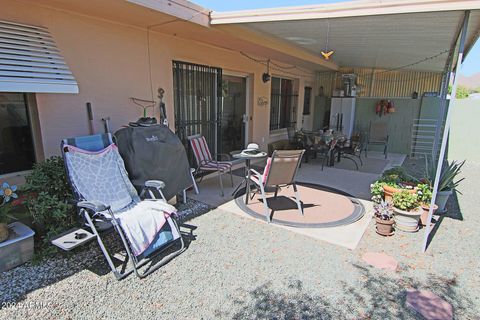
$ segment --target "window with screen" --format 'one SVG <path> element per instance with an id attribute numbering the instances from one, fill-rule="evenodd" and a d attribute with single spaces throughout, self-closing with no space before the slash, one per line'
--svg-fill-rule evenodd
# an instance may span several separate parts
<path id="1" fill-rule="evenodd" d="M 293 91 L 293 80 L 285 79 L 276 77 L 272 77 L 271 84 L 271 94 L 270 125 L 270 131 L 286 128 L 295 127 L 296 121 L 296 103 L 298 96 Z"/>

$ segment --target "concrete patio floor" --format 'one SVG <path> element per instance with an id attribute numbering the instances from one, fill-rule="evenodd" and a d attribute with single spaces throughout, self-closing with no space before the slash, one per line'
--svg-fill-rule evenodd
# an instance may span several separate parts
<path id="1" fill-rule="evenodd" d="M 352 170 L 341 169 L 325 166 L 322 171 L 320 159 L 311 159 L 307 164 L 303 162 L 297 175 L 297 181 L 323 185 L 347 192 L 360 200 L 365 208 L 365 215 L 359 220 L 352 224 L 329 228 L 297 228 L 272 224 L 272 226 L 310 237 L 344 247 L 352 250 L 356 248 L 371 221 L 373 214 L 373 207 L 370 201 L 370 184 L 379 177 L 381 173 L 370 173 L 353 170 L 353 164 L 344 158 L 341 163 L 346 162 Z M 242 177 L 234 175 L 233 189 L 228 174 L 223 177 L 224 193 L 223 198 L 219 192 L 219 183 L 217 175 L 211 175 L 199 183 L 200 193 L 196 195 L 191 191 L 187 195 L 196 200 L 201 201 L 226 212 L 233 213 L 248 219 L 253 219 L 259 223 L 267 223 L 262 220 L 255 219 L 247 214 L 235 203 L 232 193 L 242 181 Z M 362 157 L 365 167 L 379 159 L 384 167 L 378 168 L 377 172 L 396 166 L 401 166 L 406 155 L 390 153 L 386 161 L 382 152 L 369 152 L 369 158 Z M 264 161 L 255 165 L 264 166 Z"/>

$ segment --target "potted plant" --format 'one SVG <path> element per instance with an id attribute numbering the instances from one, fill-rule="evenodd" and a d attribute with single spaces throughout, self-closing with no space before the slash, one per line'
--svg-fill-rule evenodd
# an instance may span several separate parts
<path id="1" fill-rule="evenodd" d="M 445 212 L 445 207 L 448 200 L 453 191 L 465 178 L 458 179 L 456 180 L 457 175 L 459 175 L 464 164 L 465 160 L 461 162 L 453 161 L 449 164 L 442 165 L 442 170 L 440 176 L 437 194 L 436 198 L 435 203 L 438 207 L 438 212 Z M 426 159 L 425 174 L 425 181 L 431 186 L 435 185 L 434 184 L 436 174 L 437 166 L 434 160 L 435 159 Z"/>
<path id="2" fill-rule="evenodd" d="M 395 223 L 397 229 L 407 232 L 414 232 L 418 230 L 418 225 L 422 210 L 419 204 L 418 198 L 417 194 L 412 194 L 405 190 L 400 192 L 393 195 L 393 207 Z"/>
<path id="3" fill-rule="evenodd" d="M 382 199 L 380 203 L 374 205 L 375 216 L 376 222 L 376 232 L 383 236 L 388 236 L 393 235 L 393 223 L 394 225 L 393 215 L 392 204 Z"/>
<path id="4" fill-rule="evenodd" d="M 432 196 L 432 189 L 429 184 L 425 183 L 421 183 L 417 185 L 417 197 L 421 207 L 423 211 L 420 220 L 421 225 L 425 226 L 427 223 L 430 205 L 431 200 Z M 437 204 L 433 204 L 433 213 L 435 213 L 438 208 Z"/>
<path id="5" fill-rule="evenodd" d="M 371 188 L 372 200 L 377 203 L 380 203 L 380 200 L 383 199 L 388 202 L 392 202 L 392 198 L 393 194 L 406 190 L 410 193 L 416 193 L 415 186 L 417 182 L 416 179 L 407 174 L 403 168 L 399 167 L 395 167 L 385 171 L 379 179 L 370 186 Z"/>
<path id="6" fill-rule="evenodd" d="M 385 171 L 382 176 L 381 180 L 385 182 L 383 186 L 384 195 L 384 199 L 391 202 L 393 194 L 406 190 L 410 193 L 416 193 L 415 188 L 416 180 L 405 172 L 405 170 L 401 167 L 395 167 Z"/>
<path id="7" fill-rule="evenodd" d="M 18 197 L 16 193 L 15 194 L 16 189 L 17 189 L 15 185 L 10 186 L 6 181 L 0 187 L 0 243 L 8 239 L 9 235 L 9 231 L 8 222 L 13 218 L 9 215 L 11 208 L 9 201 Z"/>

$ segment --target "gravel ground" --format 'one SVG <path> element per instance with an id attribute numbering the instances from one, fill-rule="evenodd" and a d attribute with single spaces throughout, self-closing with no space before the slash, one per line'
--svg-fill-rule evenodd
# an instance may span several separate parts
<path id="1" fill-rule="evenodd" d="M 437 230 L 426 254 L 420 253 L 423 232 L 412 234 L 399 233 L 389 238 L 380 237 L 374 231 L 374 223 L 370 225 L 357 250 L 352 251 L 215 209 L 188 222 L 198 227 L 193 233 L 195 237 L 189 239 L 188 249 L 181 255 L 143 280 L 131 276 L 122 281 L 116 281 L 94 243 L 73 255 L 58 256 L 35 266 L 28 264 L 0 275 L 0 319 L 38 318 L 43 319 L 131 319 L 210 319 L 214 318 L 233 319 L 416 319 L 417 315 L 405 307 L 405 289 L 411 287 L 430 290 L 453 304 L 456 319 L 477 319 L 480 311 L 479 254 L 480 235 L 478 231 L 480 224 L 473 188 L 476 179 L 480 179 L 480 164 L 467 163 L 462 173 L 469 178 L 459 187 L 462 193 L 450 201 L 448 214 L 439 220 Z M 395 257 L 400 263 L 399 271 L 393 272 L 374 269 L 362 262 L 361 255 L 367 251 L 383 251 Z M 406 166 L 417 166 L 407 161 Z"/>

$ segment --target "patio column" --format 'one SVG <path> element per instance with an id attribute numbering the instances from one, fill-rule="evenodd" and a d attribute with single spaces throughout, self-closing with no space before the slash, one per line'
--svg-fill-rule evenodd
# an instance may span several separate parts
<path id="1" fill-rule="evenodd" d="M 440 177 L 442 170 L 448 138 L 451 121 L 452 110 L 456 103 L 456 94 L 458 83 L 459 74 L 462 66 L 466 35 L 470 12 L 471 11 L 465 11 L 465 17 L 464 15 L 462 30 L 460 36 L 460 41 L 455 74 L 452 89 L 449 107 L 447 111 L 446 121 L 438 160 L 435 179 L 433 189 L 432 199 L 431 199 L 428 217 L 423 241 L 422 252 L 425 252 L 428 245 L 428 241 L 431 230 L 431 221 L 433 213 L 433 206 L 435 202 L 438 191 Z M 435 140 L 435 144 L 439 143 Z"/>

